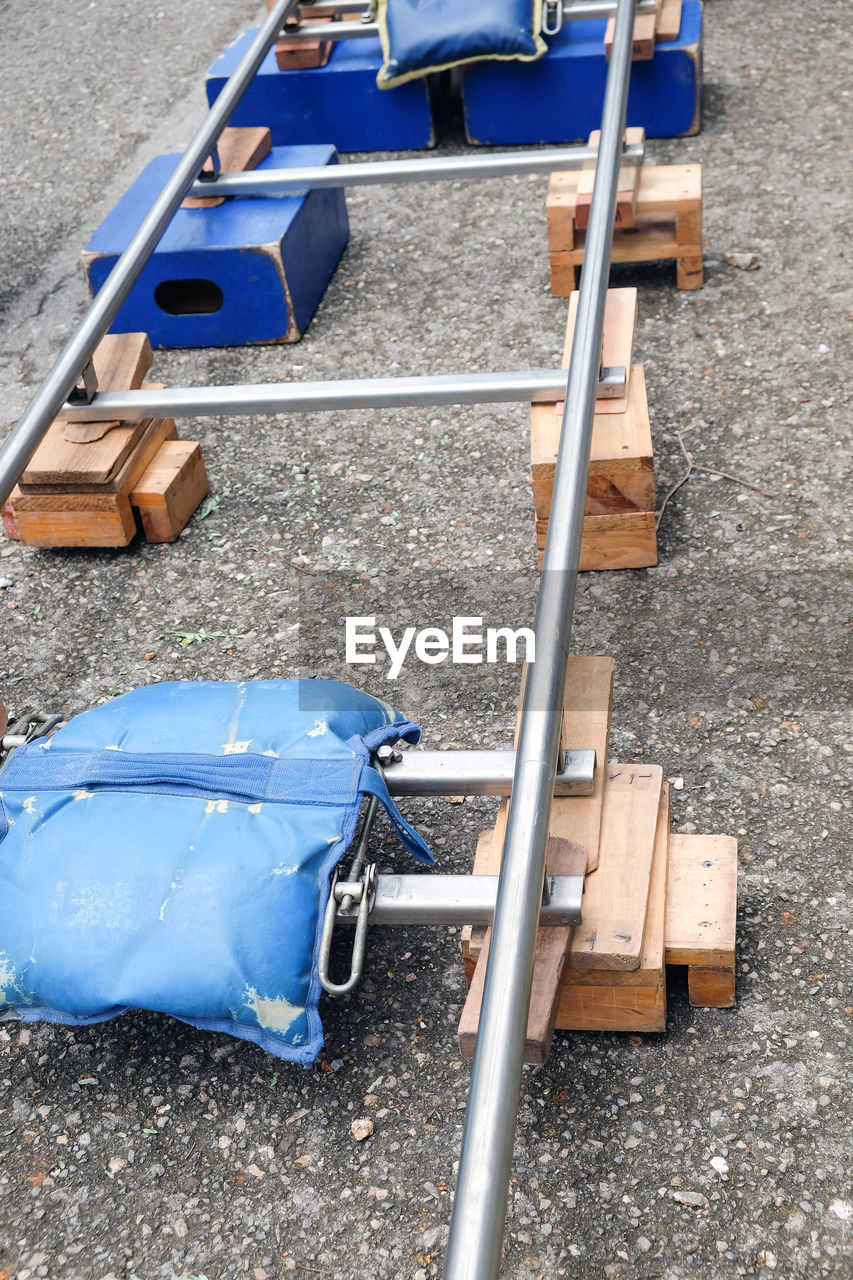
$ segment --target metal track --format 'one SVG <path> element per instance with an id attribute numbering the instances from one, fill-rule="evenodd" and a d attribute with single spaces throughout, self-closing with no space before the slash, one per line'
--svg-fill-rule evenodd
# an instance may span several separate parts
<path id="1" fill-rule="evenodd" d="M 619 169 L 625 158 L 622 142 L 630 71 L 635 0 L 583 0 L 588 10 L 616 12 L 615 33 L 608 74 L 584 265 L 567 388 L 563 371 L 424 379 L 372 380 L 362 383 L 285 385 L 271 388 L 180 389 L 162 393 L 117 393 L 96 397 L 82 416 L 139 417 L 145 413 L 277 412 L 373 404 L 463 403 L 505 399 L 566 399 L 535 626 L 536 652 L 524 697 L 511 787 L 512 799 L 494 910 L 493 931 L 448 1247 L 445 1280 L 494 1280 L 498 1274 L 531 986 L 534 948 L 542 903 L 546 848 L 579 557 Z M 7 497 L 55 416 L 82 377 L 86 386 L 81 398 L 92 401 L 91 358 L 206 159 L 298 0 L 278 0 L 187 150 L 32 401 L 0 451 L 0 505 Z M 276 182 L 330 183 L 350 169 L 352 181 L 419 180 L 426 177 L 469 177 L 533 170 L 539 165 L 527 155 L 507 158 L 490 156 L 436 161 L 432 176 L 426 172 L 431 161 L 391 162 L 397 166 L 344 166 L 276 178 Z M 588 148 L 538 154 L 550 168 L 571 168 Z M 204 185 L 202 193 L 211 196 L 216 188 L 246 194 L 260 175 L 236 182 L 231 178 Z"/>

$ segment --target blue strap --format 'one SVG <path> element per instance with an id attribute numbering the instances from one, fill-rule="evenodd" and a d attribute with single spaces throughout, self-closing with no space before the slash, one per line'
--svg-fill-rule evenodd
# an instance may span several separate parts
<path id="1" fill-rule="evenodd" d="M 383 805 L 403 844 L 414 857 L 428 865 L 434 865 L 434 859 L 426 843 L 419 834 L 402 816 L 391 798 L 387 785 L 383 776 L 369 765 L 364 765 L 360 786 L 363 793 L 376 796 Z"/>
<path id="2" fill-rule="evenodd" d="M 40 743 L 18 748 L 0 775 L 1 789 L 32 792 L 106 788 L 230 799 L 248 804 L 263 801 L 294 804 L 340 805 L 350 803 L 356 794 L 362 762 L 357 759 L 275 758 L 246 753 L 220 757 L 199 753 L 133 753 L 108 749 L 88 754 L 45 750 Z"/>
<path id="3" fill-rule="evenodd" d="M 370 755 L 387 742 L 394 742 L 404 739 L 412 745 L 416 745 L 420 738 L 420 727 L 414 722 L 407 720 L 402 720 L 389 724 L 383 725 L 361 736 L 360 741 Z"/>
<path id="4" fill-rule="evenodd" d="M 134 753 L 106 750 L 88 754 L 46 749 L 38 743 L 18 748 L 0 775 L 3 791 L 37 792 L 103 788 L 233 800 L 243 803 L 271 802 L 312 805 L 350 805 L 360 793 L 375 795 L 381 801 L 407 850 L 420 860 L 432 866 L 433 858 L 427 845 L 396 809 L 382 775 L 356 756 L 348 759 L 278 759 L 249 753 L 220 757 L 197 753 Z M 6 824 L 0 800 L 0 840 L 5 834 Z"/>

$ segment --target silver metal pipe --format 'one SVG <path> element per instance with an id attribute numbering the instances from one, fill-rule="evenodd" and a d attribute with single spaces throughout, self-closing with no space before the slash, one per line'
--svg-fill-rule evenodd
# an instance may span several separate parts
<path id="1" fill-rule="evenodd" d="M 173 172 L 108 277 L 21 418 L 0 449 L 0 506 L 4 503 L 57 412 L 68 397 L 99 342 L 107 330 L 239 102 L 242 95 L 275 40 L 288 13 L 296 6 L 298 0 L 278 0 L 269 14 Z"/>
<path id="2" fill-rule="evenodd" d="M 531 151 L 433 157 L 301 167 L 283 170 L 265 169 L 221 175 L 215 180 L 193 183 L 193 196 L 274 196 L 304 194 L 308 189 L 333 188 L 406 182 L 488 178 L 580 169 L 596 162 L 597 148 L 583 145 Z M 630 143 L 622 149 L 623 162 L 641 164 L 644 156 L 644 144 Z"/>
<path id="3" fill-rule="evenodd" d="M 376 880 L 374 904 L 369 915 L 369 925 L 433 924 L 460 925 L 490 924 L 493 919 L 498 886 L 498 876 L 413 874 L 409 875 L 379 875 Z M 547 898 L 542 904 L 539 924 L 557 927 L 568 927 L 580 923 L 584 876 L 549 876 Z M 363 889 L 363 881 L 339 881 L 335 887 L 335 895 L 340 902 L 335 921 L 356 921 L 358 914 L 358 905 Z"/>
<path id="4" fill-rule="evenodd" d="M 107 421 L 117 419 L 132 423 L 159 417 L 186 417 L 265 414 L 510 402 L 557 402 L 566 395 L 567 375 L 565 368 L 539 371 L 485 373 L 349 380 L 156 389 L 121 392 L 97 393 L 90 404 L 82 406 L 68 404 L 64 407 L 71 421 Z"/>
<path id="5" fill-rule="evenodd" d="M 634 0 L 620 0 L 604 98 L 598 166 L 594 186 L 563 424 L 535 623 L 536 661 L 531 664 L 523 703 L 512 800 L 510 808 L 445 1269 L 446 1280 L 495 1280 L 499 1267 L 532 978 L 533 958 L 540 912 L 550 817 L 553 763 L 557 751 L 582 531 L 597 374 L 631 64 Z"/>
<path id="6" fill-rule="evenodd" d="M 318 41 L 330 41 L 335 42 L 346 39 L 367 38 L 379 38 L 379 29 L 377 23 L 372 21 L 353 20 L 328 23 L 305 23 L 297 28 L 284 30 L 281 34 L 282 38 L 299 42 Z"/>
<path id="7" fill-rule="evenodd" d="M 398 758 L 384 762 L 384 777 L 392 796 L 440 796 L 444 795 L 511 796 L 516 755 L 513 750 L 480 751 L 476 750 L 417 750 L 397 752 Z M 594 786 L 595 752 L 592 748 L 564 751 L 561 770 L 552 777 L 553 794 L 557 796 L 575 796 L 592 794 Z"/>

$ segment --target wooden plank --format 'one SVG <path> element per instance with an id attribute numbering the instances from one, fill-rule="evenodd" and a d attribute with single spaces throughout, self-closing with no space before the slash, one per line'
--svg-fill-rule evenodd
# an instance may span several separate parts
<path id="1" fill-rule="evenodd" d="M 584 923 L 575 930 L 571 948 L 571 968 L 576 969 L 634 970 L 640 966 L 648 902 L 652 863 L 663 784 L 662 768 L 652 765 L 623 765 L 612 762 L 608 765 L 600 829 L 599 864 L 596 872 L 587 879 L 583 907 Z"/>
<path id="2" fill-rule="evenodd" d="M 527 1025 L 524 1062 L 540 1065 L 547 1060 L 552 1042 L 562 980 L 572 932 L 570 928 L 545 927 L 538 930 L 534 958 L 533 981 Z M 471 1057 L 475 1053 L 483 994 L 490 950 L 492 930 L 488 927 L 458 1026 L 459 1046 L 463 1056 Z M 554 875 L 576 875 L 582 872 L 587 857 L 584 850 L 566 840 L 552 837 L 549 841 L 548 856 L 548 873 Z"/>
<path id="3" fill-rule="evenodd" d="M 667 907 L 666 958 L 668 963 L 721 968 L 734 965 L 735 957 L 737 895 L 737 842 L 732 836 L 675 834 L 671 838 Z"/>
<path id="4" fill-rule="evenodd" d="M 654 511 L 585 516 L 584 523 L 579 568 L 581 572 L 626 569 L 636 569 L 652 567 L 658 563 L 657 543 Z M 537 521 L 537 543 L 540 554 L 540 567 L 547 533 L 547 521 Z"/>
<path id="5" fill-rule="evenodd" d="M 144 535 L 148 542 L 173 541 L 184 528 L 208 490 L 208 479 L 200 446 L 197 442 L 174 440 L 163 443 L 151 463 L 135 485 L 130 496 L 132 505 L 139 511 Z"/>
<path id="6" fill-rule="evenodd" d="M 235 173 L 254 169 L 270 153 L 272 144 L 270 130 L 262 126 L 250 127 L 226 127 L 220 136 L 217 148 L 221 174 Z M 181 209 L 199 209 L 216 207 L 224 203 L 226 197 L 196 197 L 188 196 L 182 202 Z M 203 167 L 203 171 L 212 172 L 212 160 L 209 156 Z"/>
<path id="7" fill-rule="evenodd" d="M 65 491 L 82 492 L 121 492 L 127 484 L 128 466 L 132 467 L 153 425 L 162 420 L 151 419 L 130 425 L 121 425 L 101 440 L 78 444 L 66 442 L 61 433 L 61 424 L 54 422 L 25 472 L 20 486 L 23 493 L 47 494 Z M 41 477 L 36 481 L 25 481 L 30 474 Z M 142 472 L 132 471 L 135 480 Z M 162 384 L 147 384 L 154 387 Z"/>
<path id="8" fill-rule="evenodd" d="M 147 334 L 143 333 L 105 334 L 94 353 L 93 361 L 100 391 L 134 390 L 140 387 L 153 362 L 153 355 Z M 71 443 L 84 443 L 99 440 L 111 430 L 120 425 L 118 421 L 102 422 L 71 421 L 61 412 L 59 418 L 64 424 L 64 439 Z"/>
<path id="9" fill-rule="evenodd" d="M 657 14 L 657 10 L 653 13 L 643 13 L 635 15 L 633 34 L 632 61 L 648 61 L 654 57 L 655 33 Z M 605 30 L 604 42 L 605 56 L 609 62 L 615 31 L 615 18 L 610 17 Z M 658 0 L 658 9 L 661 1 Z"/>
<path id="10" fill-rule="evenodd" d="M 550 834 L 580 845 L 586 850 L 588 873 L 598 865 L 601 822 L 609 739 L 615 662 L 609 657 L 572 656 L 568 661 L 564 695 L 562 735 L 573 747 L 593 749 L 597 755 L 593 791 L 589 796 L 554 797 L 551 810 Z M 510 801 L 503 800 L 498 810 L 494 830 L 480 835 L 472 873 L 492 875 L 499 874 Z M 485 934 L 483 926 L 463 930 L 463 952 L 467 948 L 469 958 L 475 962 Z"/>
<path id="11" fill-rule="evenodd" d="M 323 67 L 329 62 L 332 46 L 332 40 L 319 40 L 305 41 L 285 36 L 275 44 L 274 53 L 278 69 L 282 71 Z M 331 22 L 333 18 L 329 15 L 307 19 L 301 12 L 300 17 L 300 25 L 308 22 L 312 25 Z"/>
<path id="12" fill-rule="evenodd" d="M 15 506 L 16 521 L 21 541 L 25 544 L 42 547 L 107 547 L 128 545 L 136 533 L 135 521 L 129 500 L 121 494 L 60 494 L 56 495 L 31 495 L 30 501 L 50 502 L 52 507 L 32 510 Z"/>
<path id="13" fill-rule="evenodd" d="M 637 970 L 603 972 L 575 968 L 571 954 L 565 971 L 556 1024 L 559 1028 L 589 1030 L 664 1031 L 666 1021 L 665 913 L 670 810 L 668 785 L 662 785 L 658 809 L 641 956 Z M 596 876 L 588 877 L 588 884 L 595 881 Z"/>
<path id="14" fill-rule="evenodd" d="M 676 213 L 702 209 L 702 165 L 696 164 L 658 165 L 645 164 L 640 167 L 640 181 L 637 193 L 636 218 L 668 219 L 675 217 Z M 546 212 L 551 205 L 560 208 L 564 217 L 573 218 L 581 170 L 555 172 L 551 175 L 546 203 Z M 575 246 L 569 244 L 554 244 L 552 251 L 566 251 Z"/>
<path id="15" fill-rule="evenodd" d="M 655 36 L 656 42 L 667 42 L 677 40 L 680 34 L 682 15 L 682 0 L 663 0 L 659 10 L 655 30 Z"/>
<path id="16" fill-rule="evenodd" d="M 13 490 L 8 500 L 0 508 L 0 516 L 6 537 L 12 540 L 19 540 L 20 536 L 18 531 L 14 513 L 14 498 L 20 494 L 20 489 L 16 486 Z"/>
<path id="17" fill-rule="evenodd" d="M 637 365 L 631 375 L 626 413 L 620 414 L 596 413 L 593 422 L 585 513 L 589 515 L 602 515 L 633 511 L 653 511 L 655 504 L 653 449 L 643 366 Z M 531 405 L 531 479 L 535 509 L 538 520 L 547 520 L 550 514 L 556 465 L 562 422 L 562 405 Z"/>
<path id="18" fill-rule="evenodd" d="M 621 166 L 618 181 L 614 224 L 616 228 L 633 226 L 636 214 L 636 205 L 642 165 L 637 163 L 626 163 Z M 584 167 L 580 174 L 575 201 L 575 224 L 578 229 L 587 229 L 596 168 L 594 161 Z M 624 138 L 626 144 L 645 144 L 645 129 L 641 126 L 626 128 Z M 600 146 L 600 130 L 594 130 L 589 136 L 587 145 L 596 147 Z"/>
<path id="19" fill-rule="evenodd" d="M 616 397 L 611 396 L 597 397 L 596 412 L 623 412 L 627 409 L 630 378 L 633 366 L 633 349 L 638 311 L 637 288 L 608 288 L 605 298 L 605 307 L 602 338 L 602 364 L 607 367 L 621 366 L 626 369 L 628 381 L 624 395 Z M 572 350 L 577 314 L 578 296 L 577 291 L 570 297 L 562 366 L 568 370 Z M 610 400 L 615 407 L 605 406 L 603 402 Z"/>

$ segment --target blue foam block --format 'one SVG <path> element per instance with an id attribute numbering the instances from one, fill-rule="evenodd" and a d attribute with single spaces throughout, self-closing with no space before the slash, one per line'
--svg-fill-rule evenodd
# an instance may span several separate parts
<path id="1" fill-rule="evenodd" d="M 331 142 L 340 152 L 428 148 L 434 145 L 434 131 L 426 81 L 415 81 L 391 90 L 379 90 L 375 80 L 383 59 L 379 39 L 354 39 L 334 43 L 328 65 L 319 68 L 278 70 L 273 50 L 266 57 L 229 122 L 236 126 L 267 126 L 271 131 L 273 144 Z M 208 71 L 206 89 L 209 103 L 213 103 L 257 32 L 249 28 L 221 56 Z"/>
<path id="2" fill-rule="evenodd" d="M 202 347 L 297 341 L 308 325 L 349 238 L 344 189 L 328 189 L 295 196 L 228 199 L 218 206 L 199 209 L 179 209 L 114 321 L 111 332 L 146 332 L 155 347 Z M 95 232 L 82 256 L 92 293 L 97 293 L 177 163 L 179 155 L 162 155 L 151 162 Z M 329 146 L 274 147 L 257 169 L 336 163 L 335 150 Z"/>
<path id="3" fill-rule="evenodd" d="M 558 36 L 549 38 L 549 53 L 535 63 L 483 63 L 464 70 L 463 101 L 468 141 L 492 145 L 572 142 L 585 139 L 600 126 L 607 67 L 603 43 L 605 20 L 566 22 Z M 702 75 L 702 0 L 683 0 L 681 30 L 676 41 L 657 43 L 653 60 L 633 62 L 627 110 L 627 126 L 644 126 L 648 137 L 670 137 L 698 132 Z"/>

